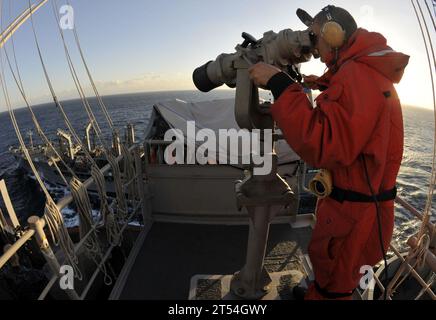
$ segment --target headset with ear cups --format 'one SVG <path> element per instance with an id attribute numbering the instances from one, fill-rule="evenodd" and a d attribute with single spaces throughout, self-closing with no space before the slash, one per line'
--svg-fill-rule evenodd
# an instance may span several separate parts
<path id="1" fill-rule="evenodd" d="M 344 45 L 346 38 L 346 32 L 340 23 L 336 22 L 333 17 L 330 11 L 331 6 L 326 6 L 323 10 L 325 13 L 328 21 L 322 26 L 321 31 L 321 35 L 325 42 L 333 49 L 338 49 Z"/>

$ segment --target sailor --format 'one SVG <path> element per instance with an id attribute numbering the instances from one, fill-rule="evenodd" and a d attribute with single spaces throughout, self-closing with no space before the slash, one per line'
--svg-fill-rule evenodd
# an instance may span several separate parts
<path id="1" fill-rule="evenodd" d="M 288 143 L 303 160 L 314 167 L 330 171 L 333 181 L 333 192 L 327 197 L 318 201 L 317 220 L 308 249 L 316 280 L 302 296 L 301 288 L 293 291 L 306 299 L 350 299 L 361 281 L 365 267 L 377 264 L 384 256 L 392 237 L 394 222 L 394 200 L 396 196 L 396 181 L 403 155 L 403 120 L 400 102 L 394 87 L 402 78 L 410 57 L 389 48 L 383 35 L 359 28 L 350 13 L 340 7 L 328 6 L 313 18 L 301 9 L 296 12 L 312 33 L 314 57 L 320 57 L 328 69 L 322 77 L 311 76 L 305 77 L 305 86 L 322 91 L 316 100 L 316 108 L 312 107 L 301 84 L 297 83 L 289 76 L 273 66 L 261 62 L 249 69 L 252 80 L 259 86 L 271 89 L 276 101 L 271 108 L 272 116 L 282 131 Z"/>

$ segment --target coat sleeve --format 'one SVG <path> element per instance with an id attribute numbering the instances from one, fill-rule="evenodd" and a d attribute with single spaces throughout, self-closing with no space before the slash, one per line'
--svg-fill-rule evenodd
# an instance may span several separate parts
<path id="1" fill-rule="evenodd" d="M 338 167 L 347 167 L 354 163 L 369 141 L 378 121 L 381 108 L 383 104 L 382 94 L 376 84 L 371 79 L 369 72 L 353 63 L 350 67 L 336 76 L 340 81 L 332 82 L 328 90 L 324 91 L 317 99 L 317 107 L 313 109 L 301 86 L 297 84 L 291 85 L 280 97 L 272 107 L 271 111 L 274 119 L 283 133 L 285 138 L 294 151 L 305 161 L 315 167 L 333 170 Z"/>

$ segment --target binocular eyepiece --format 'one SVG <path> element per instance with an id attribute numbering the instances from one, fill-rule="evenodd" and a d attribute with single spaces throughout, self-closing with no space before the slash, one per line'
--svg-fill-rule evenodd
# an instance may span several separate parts
<path id="1" fill-rule="evenodd" d="M 205 92 L 211 91 L 225 84 L 233 89 L 236 85 L 237 68 L 247 68 L 251 65 L 262 61 L 280 68 L 285 71 L 289 66 L 307 62 L 311 59 L 316 38 L 309 30 L 303 31 L 294 31 L 290 29 L 285 29 L 277 34 L 272 31 L 266 32 L 261 40 L 257 40 L 252 36 L 246 33 L 241 34 L 244 40 L 242 44 L 236 46 L 236 52 L 232 54 L 222 54 L 217 57 L 216 60 L 210 61 L 195 70 L 193 74 L 193 81 L 198 90 Z M 240 60 L 244 60 L 246 65 L 236 62 Z"/>

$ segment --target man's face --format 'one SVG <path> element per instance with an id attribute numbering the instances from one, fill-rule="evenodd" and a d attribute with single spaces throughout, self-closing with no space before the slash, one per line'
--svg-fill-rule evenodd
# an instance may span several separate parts
<path id="1" fill-rule="evenodd" d="M 310 28 L 311 31 L 315 34 L 316 38 L 315 49 L 316 53 L 320 56 L 322 62 L 327 64 L 333 60 L 333 51 L 330 47 L 321 36 L 321 26 L 319 23 L 315 22 L 314 23 Z"/>

